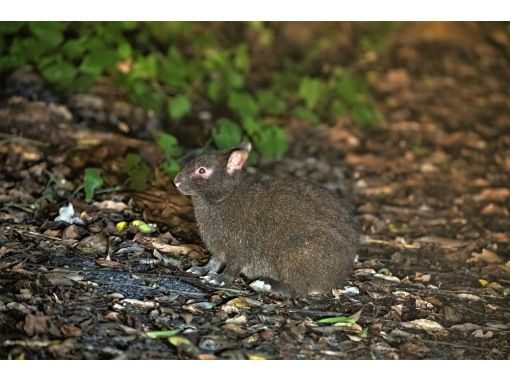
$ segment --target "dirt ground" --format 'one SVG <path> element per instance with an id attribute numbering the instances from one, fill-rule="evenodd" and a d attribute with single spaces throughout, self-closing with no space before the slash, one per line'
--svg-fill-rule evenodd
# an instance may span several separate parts
<path id="1" fill-rule="evenodd" d="M 106 190 L 88 204 L 75 190 L 85 166 L 102 166 L 107 184 L 121 183 L 119 166 L 126 151 L 139 150 L 151 163 L 161 159 L 151 143 L 90 127 L 99 120 L 113 120 L 121 108 L 132 119 L 149 125 L 154 121 L 131 106 L 113 108 L 97 94 L 57 101 L 27 73 L 10 79 L 4 88 L 0 108 L 0 357 L 34 359 L 174 359 L 178 358 L 235 359 L 510 359 L 510 36 L 489 25 L 439 23 L 426 27 L 410 23 L 390 44 L 385 56 L 366 55 L 361 69 L 374 87 L 374 96 L 385 121 L 374 128 L 357 128 L 347 121 L 310 128 L 297 119 L 290 119 L 287 129 L 292 139 L 290 155 L 279 161 L 267 162 L 251 169 L 276 176 L 294 176 L 322 184 L 350 200 L 363 234 L 358 263 L 346 286 L 327 295 L 290 300 L 254 293 L 242 278 L 230 288 L 214 287 L 183 271 L 193 262 L 207 260 L 194 223 L 190 201 L 177 192 L 164 176 L 157 175 L 152 187 L 143 194 Z M 79 219 L 74 225 L 55 220 L 61 207 L 71 202 Z M 152 221 L 154 232 L 145 235 L 129 225 L 132 220 Z M 125 220 L 129 226 L 120 233 L 116 225 Z M 29 91 L 39 91 L 36 101 Z M 326 317 L 350 317 L 329 321 Z"/>

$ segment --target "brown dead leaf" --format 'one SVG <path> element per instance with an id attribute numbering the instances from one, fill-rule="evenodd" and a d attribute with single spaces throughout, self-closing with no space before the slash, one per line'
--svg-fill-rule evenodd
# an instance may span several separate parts
<path id="1" fill-rule="evenodd" d="M 489 203 L 481 210 L 481 214 L 487 216 L 507 216 L 510 214 L 508 209 L 504 207 L 499 206 L 494 203 Z"/>
<path id="2" fill-rule="evenodd" d="M 485 141 L 481 139 L 479 135 L 473 132 L 459 132 L 461 131 L 447 134 L 440 133 L 436 142 L 440 145 L 444 147 L 457 146 L 466 146 L 473 149 L 485 149 L 487 145 Z"/>
<path id="3" fill-rule="evenodd" d="M 118 321 L 119 319 L 119 313 L 117 312 L 111 311 L 104 315 L 105 318 L 111 321 Z"/>
<path id="4" fill-rule="evenodd" d="M 420 272 L 416 272 L 414 278 L 416 281 L 425 282 L 429 282 L 431 279 L 431 275 L 429 274 L 425 274 Z"/>
<path id="5" fill-rule="evenodd" d="M 491 239 L 496 242 L 501 243 L 510 243 L 510 233 L 508 232 L 490 232 Z"/>
<path id="6" fill-rule="evenodd" d="M 467 260 L 467 263 L 476 263 L 495 264 L 499 264 L 503 262 L 503 259 L 495 253 L 487 249 L 483 249 L 481 253 L 472 253 L 473 257 Z"/>
<path id="7" fill-rule="evenodd" d="M 492 338 L 494 334 L 493 333 L 492 331 L 486 331 L 484 334 L 484 331 L 480 329 L 476 330 L 470 334 L 476 338 L 485 339 L 487 339 Z"/>
<path id="8" fill-rule="evenodd" d="M 1 247 L 0 248 L 0 258 L 1 258 L 10 253 L 15 251 L 11 248 L 5 247 L 7 246 L 3 246 Z"/>
<path id="9" fill-rule="evenodd" d="M 457 297 L 464 300 L 473 301 L 481 301 L 481 297 L 478 296 L 473 294 L 464 293 L 463 293 L 456 294 Z"/>
<path id="10" fill-rule="evenodd" d="M 345 161 L 349 166 L 358 166 L 366 168 L 377 169 L 384 169 L 385 165 L 384 161 L 372 154 L 364 154 L 360 155 L 352 153 L 346 154 Z"/>
<path id="11" fill-rule="evenodd" d="M 449 328 L 457 331 L 466 332 L 481 328 L 477 325 L 472 323 L 467 322 L 467 323 L 453 325 Z"/>
<path id="12" fill-rule="evenodd" d="M 188 255 L 192 253 L 197 254 L 199 259 L 205 259 L 207 256 L 204 249 L 200 245 L 194 244 L 190 244 L 174 245 L 163 242 L 158 238 L 154 238 L 149 236 L 145 236 L 142 234 L 137 234 L 133 239 L 133 241 L 148 247 L 152 249 L 156 249 L 163 253 L 175 253 L 184 255 Z"/>
<path id="13" fill-rule="evenodd" d="M 403 307 L 405 307 L 401 304 L 397 305 L 395 305 L 391 306 L 391 309 L 397 316 L 401 317 L 403 312 Z"/>
<path id="14" fill-rule="evenodd" d="M 223 325 L 223 329 L 229 332 L 231 332 L 238 335 L 243 336 L 247 334 L 247 331 L 241 327 L 237 324 L 228 323 L 228 324 Z"/>
<path id="15" fill-rule="evenodd" d="M 200 360 L 215 360 L 218 358 L 213 354 L 207 354 L 203 353 L 205 354 L 198 354 L 197 357 Z"/>
<path id="16" fill-rule="evenodd" d="M 103 267 L 120 268 L 124 267 L 126 265 L 124 264 L 107 258 L 105 259 L 99 258 L 101 259 L 97 259 L 96 262 L 97 264 Z"/>
<path id="17" fill-rule="evenodd" d="M 82 331 L 79 327 L 72 325 L 64 325 L 60 327 L 61 332 L 66 336 L 78 337 L 81 336 L 82 332 Z"/>
<path id="18" fill-rule="evenodd" d="M 43 235 L 55 238 L 60 238 L 62 235 L 62 231 L 60 230 L 56 230 L 48 229 L 43 232 Z"/>
<path id="19" fill-rule="evenodd" d="M 39 315 L 27 314 L 24 321 L 23 328 L 25 332 L 26 332 L 28 336 L 32 336 L 38 334 L 43 334 L 47 332 L 48 328 L 48 323 L 49 317 L 44 315 Z"/>
<path id="20" fill-rule="evenodd" d="M 117 202 L 109 200 L 105 200 L 101 202 L 93 202 L 93 205 L 99 209 L 104 210 L 114 210 L 120 212 L 124 211 L 128 206 L 123 202 Z"/>
<path id="21" fill-rule="evenodd" d="M 366 188 L 361 190 L 362 194 L 371 197 L 385 196 L 389 196 L 393 194 L 398 190 L 398 186 L 393 184 L 389 185 L 377 186 Z"/>
<path id="22" fill-rule="evenodd" d="M 77 240 L 81 238 L 82 234 L 82 233 L 79 228 L 79 227 L 74 224 L 70 224 L 63 232 L 62 235 L 62 239 L 65 240 Z"/>
<path id="23" fill-rule="evenodd" d="M 383 81 L 380 82 L 380 87 L 382 91 L 389 92 L 396 90 L 408 89 L 411 84 L 411 80 L 408 72 L 404 69 L 399 68 L 397 69 L 392 69 L 387 72 L 385 76 Z"/>
<path id="24" fill-rule="evenodd" d="M 323 131 L 328 141 L 340 146 L 344 145 L 351 148 L 355 148 L 359 146 L 360 142 L 359 138 L 352 133 L 352 132 L 345 128 L 339 127 L 335 127 L 331 128 L 328 128 Z"/>
<path id="25" fill-rule="evenodd" d="M 472 183 L 475 187 L 483 188 L 491 186 L 490 185 L 490 181 L 484 178 L 477 178 L 473 180 Z"/>
<path id="26" fill-rule="evenodd" d="M 108 240 L 105 234 L 101 233 L 96 234 L 88 236 L 83 239 L 77 244 L 76 248 L 85 253 L 98 254 L 106 254 L 108 247 Z"/>
<path id="27" fill-rule="evenodd" d="M 233 299 L 232 299 L 226 303 L 226 305 L 235 307 L 236 309 L 240 310 L 249 308 L 249 306 L 245 297 L 237 297 Z"/>
<path id="28" fill-rule="evenodd" d="M 442 246 L 447 249 L 454 249 L 464 247 L 471 243 L 468 241 L 464 241 L 446 238 L 435 236 L 426 236 L 418 239 L 416 241 L 420 243 L 435 244 Z"/>
<path id="29" fill-rule="evenodd" d="M 510 188 L 487 188 L 480 193 L 474 196 L 474 200 L 478 202 L 487 201 L 498 202 L 500 203 L 505 201 L 510 198 Z"/>
<path id="30" fill-rule="evenodd" d="M 401 352 L 408 355 L 416 355 L 416 354 L 421 352 L 425 353 L 430 351 L 427 347 L 410 342 L 403 343 L 400 347 Z"/>
<path id="31" fill-rule="evenodd" d="M 19 263 L 11 267 L 11 272 L 16 273 L 27 275 L 32 275 L 35 273 L 24 268 L 24 264 L 23 263 Z"/>
<path id="32" fill-rule="evenodd" d="M 448 331 L 442 326 L 438 323 L 434 321 L 426 319 L 418 319 L 411 321 L 401 323 L 404 327 L 423 330 L 430 334 L 437 335 L 448 335 Z"/>
<path id="33" fill-rule="evenodd" d="M 443 309 L 445 317 L 446 320 L 450 322 L 461 322 L 464 317 L 463 313 L 462 312 L 457 310 L 453 307 L 446 305 L 445 305 Z"/>
<path id="34" fill-rule="evenodd" d="M 72 359 L 72 354 L 77 349 L 72 339 L 68 338 L 60 342 L 52 342 L 52 343 L 48 350 L 55 358 L 64 359 Z"/>

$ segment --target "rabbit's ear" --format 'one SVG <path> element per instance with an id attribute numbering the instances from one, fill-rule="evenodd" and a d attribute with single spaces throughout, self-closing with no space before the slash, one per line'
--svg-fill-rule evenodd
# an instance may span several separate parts
<path id="1" fill-rule="evenodd" d="M 252 147 L 252 145 L 249 141 L 245 141 L 243 142 L 231 149 L 232 151 L 237 150 L 242 150 L 248 152 L 250 152 Z"/>
<path id="2" fill-rule="evenodd" d="M 249 147 L 248 150 L 240 149 L 235 149 L 231 151 L 227 164 L 227 172 L 230 176 L 231 175 L 235 172 L 241 170 L 246 162 L 249 152 Z M 251 145 L 250 143 L 250 147 L 251 149 Z"/>

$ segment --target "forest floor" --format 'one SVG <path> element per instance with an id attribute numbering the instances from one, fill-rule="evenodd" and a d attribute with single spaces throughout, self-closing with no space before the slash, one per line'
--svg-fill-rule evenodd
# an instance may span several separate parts
<path id="1" fill-rule="evenodd" d="M 135 120 L 140 114 L 125 103 L 111 104 L 97 95 L 83 95 L 52 103 L 44 100 L 44 88 L 27 72 L 9 80 L 0 106 L 0 358 L 51 359 L 158 359 L 186 358 L 293 359 L 510 359 L 510 54 L 508 36 L 491 30 L 481 33 L 470 24 L 438 24 L 430 29 L 411 24 L 390 45 L 383 61 L 367 55 L 363 70 L 369 72 L 376 102 L 386 121 L 373 128 L 355 128 L 344 121 L 311 129 L 295 118 L 290 120 L 287 129 L 291 137 L 291 152 L 281 161 L 267 162 L 253 169 L 276 176 L 294 176 L 323 185 L 349 198 L 363 234 L 358 263 L 345 288 L 305 299 L 283 300 L 251 291 L 241 278 L 230 288 L 215 287 L 184 271 L 193 262 L 207 259 L 194 225 L 190 201 L 161 177 L 143 195 L 116 191 L 101 193 L 92 204 L 84 202 L 81 195 L 73 194 L 85 166 L 102 166 L 106 183 L 120 183 L 116 177 L 126 151 L 141 150 L 149 161 L 159 154 L 151 143 L 110 132 L 94 131 L 90 126 L 96 121 L 120 120 L 120 112 Z M 154 232 L 145 235 L 130 227 L 119 233 L 116 224 L 141 219 L 153 222 Z M 71 202 L 81 220 L 71 224 L 55 221 L 61 207 Z M 26 94 L 27 88 L 43 94 L 36 101 Z M 350 317 L 327 321 L 326 317 Z M 37 202 L 42 206 L 36 209 L 29 206 Z"/>

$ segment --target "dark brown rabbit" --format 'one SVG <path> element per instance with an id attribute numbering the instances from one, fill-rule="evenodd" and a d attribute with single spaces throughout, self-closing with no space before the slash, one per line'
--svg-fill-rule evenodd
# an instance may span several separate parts
<path id="1" fill-rule="evenodd" d="M 193 197 L 194 210 L 201 237 L 212 255 L 207 266 L 192 268 L 192 272 L 202 275 L 209 272 L 208 278 L 217 283 L 227 283 L 241 274 L 252 280 L 258 280 L 252 286 L 258 290 L 269 290 L 303 296 L 311 292 L 327 292 L 338 286 L 351 272 L 358 241 L 358 234 L 350 215 L 336 196 L 324 188 L 305 182 L 292 179 L 274 179 L 258 180 L 243 170 L 252 146 L 246 142 L 228 150 L 204 155 L 191 161 L 175 178 L 175 185 L 182 193 Z M 224 272 L 220 275 L 216 274 L 224 265 Z"/>

